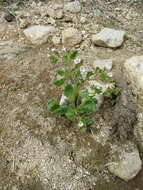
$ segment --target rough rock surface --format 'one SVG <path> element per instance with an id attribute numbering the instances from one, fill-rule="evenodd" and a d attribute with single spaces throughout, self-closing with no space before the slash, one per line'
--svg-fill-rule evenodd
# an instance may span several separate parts
<path id="1" fill-rule="evenodd" d="M 26 50 L 26 46 L 20 44 L 15 42 L 9 41 L 1 41 L 0 44 L 0 59 L 13 59 L 17 57 L 18 55 Z"/>
<path id="2" fill-rule="evenodd" d="M 79 31 L 75 28 L 71 28 L 73 27 L 65 29 L 62 33 L 62 41 L 65 46 L 72 46 L 76 45 L 80 43 L 82 39 L 82 35 L 81 35 L 80 31 Z"/>
<path id="3" fill-rule="evenodd" d="M 134 135 L 137 141 L 141 152 L 143 152 L 143 113 L 140 113 L 136 116 L 138 117 L 138 121 L 136 125 L 134 127 Z"/>
<path id="4" fill-rule="evenodd" d="M 124 72 L 128 82 L 131 84 L 132 89 L 134 93 L 134 94 L 139 96 L 139 99 L 143 100 L 143 56 L 134 56 L 127 60 L 126 61 L 124 65 L 125 70 Z"/>
<path id="5" fill-rule="evenodd" d="M 34 25 L 36 26 L 32 26 L 24 30 L 24 33 L 27 38 L 33 43 L 31 44 L 40 45 L 46 43 L 49 37 L 56 31 L 55 27 L 51 26 L 47 26 L 37 25 L 38 26 Z"/>
<path id="6" fill-rule="evenodd" d="M 81 8 L 81 5 L 79 1 L 74 1 L 76 2 L 70 2 L 65 4 L 64 8 L 64 12 L 67 12 L 76 13 L 80 12 Z"/>
<path id="7" fill-rule="evenodd" d="M 127 139 L 131 132 L 132 132 L 134 123 L 135 123 L 136 119 L 136 105 L 132 96 L 131 92 L 128 90 L 122 90 L 121 94 L 118 96 L 114 110 L 112 120 L 113 133 L 116 133 L 120 138 L 121 139 Z"/>
<path id="8" fill-rule="evenodd" d="M 120 47 L 122 44 L 123 43 L 125 34 L 126 34 L 125 31 L 123 31 L 107 28 L 105 28 L 97 34 L 95 35 L 93 35 L 92 40 L 93 43 L 99 46 L 114 48 Z"/>
<path id="9" fill-rule="evenodd" d="M 124 144 L 120 146 L 116 146 L 116 145 L 112 147 L 112 151 L 114 151 L 110 154 L 112 155 L 112 160 L 110 164 L 109 162 L 108 168 L 111 173 L 116 176 L 117 176 L 122 179 L 126 181 L 128 181 L 134 178 L 138 173 L 141 170 L 142 164 L 139 154 L 138 150 L 134 144 L 130 142 L 126 143 L 128 144 Z"/>

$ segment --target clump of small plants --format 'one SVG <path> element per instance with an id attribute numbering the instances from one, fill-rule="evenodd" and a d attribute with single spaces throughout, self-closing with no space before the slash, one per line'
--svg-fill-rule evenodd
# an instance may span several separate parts
<path id="1" fill-rule="evenodd" d="M 57 53 L 56 53 L 50 57 L 50 61 L 53 63 L 58 63 L 58 61 L 62 61 L 63 69 L 61 69 L 57 70 L 58 80 L 54 81 L 54 86 L 61 87 L 63 92 L 60 96 L 64 98 L 64 102 L 61 98 L 53 98 L 48 100 L 48 109 L 50 113 L 64 117 L 69 120 L 73 122 L 76 127 L 77 127 L 82 131 L 86 131 L 88 127 L 92 124 L 92 118 L 93 114 L 97 111 L 97 107 L 98 101 L 96 97 L 97 95 L 101 94 L 113 100 L 117 96 L 119 92 L 119 88 L 109 88 L 104 92 L 101 86 L 92 85 L 87 88 L 87 84 L 91 79 L 95 78 L 103 83 L 113 82 L 111 78 L 105 70 L 101 70 L 100 68 L 93 69 L 88 71 L 85 71 L 84 78 L 80 68 L 83 66 L 83 61 L 78 58 L 77 55 L 77 51 L 72 51 L 70 52 L 66 52 L 62 57 Z M 90 89 L 92 91 L 89 91 L 89 87 Z"/>

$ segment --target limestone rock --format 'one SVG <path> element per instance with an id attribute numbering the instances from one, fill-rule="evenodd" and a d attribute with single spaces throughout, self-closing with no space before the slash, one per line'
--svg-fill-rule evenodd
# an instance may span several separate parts
<path id="1" fill-rule="evenodd" d="M 53 34 L 56 30 L 55 27 L 51 26 L 35 25 L 36 26 L 32 26 L 24 30 L 24 33 L 26 37 L 30 40 L 32 44 L 38 45 L 46 43 L 49 37 L 53 35 Z"/>
<path id="2" fill-rule="evenodd" d="M 65 46 L 73 46 L 79 44 L 82 40 L 82 36 L 80 32 L 80 31 L 77 30 L 77 29 L 70 27 L 72 28 L 69 28 L 65 29 L 62 33 L 62 41 Z"/>
<path id="3" fill-rule="evenodd" d="M 81 5 L 79 1 L 75 1 L 73 2 L 69 2 L 65 4 L 64 8 L 64 12 L 77 13 L 79 13 L 81 10 Z"/>
<path id="4" fill-rule="evenodd" d="M 98 68 L 102 69 L 106 69 L 107 71 L 111 71 L 113 64 L 111 59 L 106 59 L 104 60 L 95 60 L 93 64 L 94 69 L 95 68 L 99 67 Z"/>
<path id="5" fill-rule="evenodd" d="M 100 94 L 96 94 L 95 97 L 97 100 L 97 106 L 96 104 L 97 111 L 103 103 L 104 99 L 104 97 L 103 93 L 109 88 L 114 88 L 115 87 L 113 83 L 105 83 L 99 82 L 95 80 L 90 80 L 87 85 L 87 88 L 89 92 L 89 94 L 93 94 L 93 91 L 90 87 L 94 85 L 98 88 L 100 88 L 98 89 L 102 88 L 102 93 Z"/>
<path id="6" fill-rule="evenodd" d="M 19 44 L 15 42 L 9 41 L 1 41 L 0 44 L 0 59 L 14 59 L 21 53 L 25 52 L 26 50 L 26 46 Z"/>
<path id="7" fill-rule="evenodd" d="M 135 56 L 133 57 L 132 57 L 127 60 L 126 61 L 124 65 L 124 67 L 125 71 L 124 69 L 125 76 L 127 80 L 131 85 L 133 91 L 135 95 L 138 95 L 138 99 L 142 100 L 142 104 L 143 102 L 143 56 Z"/>
<path id="8" fill-rule="evenodd" d="M 99 46 L 114 48 L 120 47 L 122 44 L 123 43 L 125 34 L 126 34 L 125 31 L 117 30 L 108 28 L 104 28 L 102 31 L 95 35 L 93 35 L 92 40 L 93 43 Z"/>
<path id="9" fill-rule="evenodd" d="M 112 159 L 111 163 L 108 164 L 108 168 L 111 173 L 116 176 L 117 176 L 122 179 L 126 181 L 128 181 L 134 178 L 138 173 L 141 170 L 142 164 L 139 154 L 138 150 L 134 144 L 130 142 L 126 143 L 128 144 L 119 145 L 115 145 L 112 147 L 112 151 L 111 156 L 112 154 Z"/>

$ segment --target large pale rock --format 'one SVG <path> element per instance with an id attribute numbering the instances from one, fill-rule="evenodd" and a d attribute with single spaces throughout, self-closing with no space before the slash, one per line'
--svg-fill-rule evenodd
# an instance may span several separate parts
<path id="1" fill-rule="evenodd" d="M 0 59 L 14 59 L 18 56 L 25 51 L 26 51 L 26 46 L 23 45 L 15 42 L 9 41 L 1 41 L 0 44 Z"/>
<path id="2" fill-rule="evenodd" d="M 111 155 L 112 159 L 111 158 L 111 163 L 108 164 L 108 168 L 111 173 L 116 176 L 117 176 L 122 179 L 126 181 L 128 181 L 134 178 L 138 173 L 141 170 L 142 164 L 139 154 L 138 150 L 134 144 L 130 142 L 126 143 L 128 144 L 124 144 L 120 146 L 118 145 L 113 146 L 112 149 Z"/>
<path id="3" fill-rule="evenodd" d="M 62 33 L 62 41 L 65 46 L 71 46 L 71 47 L 78 44 L 82 41 L 82 36 L 80 32 L 81 31 L 76 30 L 78 29 L 72 28 L 69 28 L 65 29 Z"/>
<path id="4" fill-rule="evenodd" d="M 143 103 L 143 56 L 134 56 L 127 60 L 126 61 L 124 65 L 124 67 L 125 71 L 124 69 L 125 76 L 127 79 L 127 80 L 131 85 L 133 91 L 135 95 L 138 95 L 138 99 L 142 100 Z"/>
<path id="5" fill-rule="evenodd" d="M 78 13 L 81 11 L 81 5 L 79 1 L 73 1 L 75 2 L 70 2 L 65 4 L 64 7 L 64 12 Z"/>
<path id="6" fill-rule="evenodd" d="M 126 35 L 125 31 L 117 30 L 108 28 L 104 28 L 102 31 L 95 35 L 93 35 L 92 40 L 93 43 L 99 46 L 114 48 L 120 47 L 122 44 L 124 40 L 125 35 Z"/>
<path id="7" fill-rule="evenodd" d="M 56 31 L 55 27 L 51 26 L 35 25 L 36 26 L 32 26 L 24 30 L 24 33 L 26 37 L 30 40 L 32 44 L 38 45 L 46 43 L 49 37 L 51 37 Z"/>

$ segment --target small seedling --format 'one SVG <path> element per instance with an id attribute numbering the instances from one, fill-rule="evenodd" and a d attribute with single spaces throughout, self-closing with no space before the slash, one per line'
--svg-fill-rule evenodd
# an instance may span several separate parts
<path id="1" fill-rule="evenodd" d="M 100 86 L 96 86 L 94 85 L 90 86 L 92 93 L 86 88 L 86 83 L 90 80 L 92 76 L 94 76 L 99 80 L 106 83 L 110 81 L 110 79 L 106 71 L 98 68 L 94 71 L 88 71 L 86 75 L 87 76 L 83 78 L 81 73 L 80 68 L 83 64 L 83 63 L 82 59 L 79 63 L 75 64 L 74 61 L 77 57 L 77 51 L 74 51 L 70 52 L 66 52 L 63 57 L 58 58 L 57 54 L 50 57 L 50 59 L 52 63 L 57 63 L 60 59 L 64 65 L 64 69 L 57 70 L 57 74 L 61 78 L 57 80 L 53 83 L 58 87 L 62 87 L 63 91 L 63 95 L 68 99 L 68 101 L 61 105 L 60 103 L 60 99 L 53 98 L 48 101 L 48 108 L 49 112 L 50 112 L 57 115 L 64 116 L 69 120 L 75 123 L 75 127 L 76 126 L 82 131 L 86 131 L 87 127 L 92 124 L 92 114 L 96 112 L 96 107 L 98 102 L 96 98 L 97 93 L 98 94 L 104 94 L 108 97 L 111 98 L 113 93 L 117 93 L 113 90 L 111 93 L 109 90 L 105 93 Z"/>

